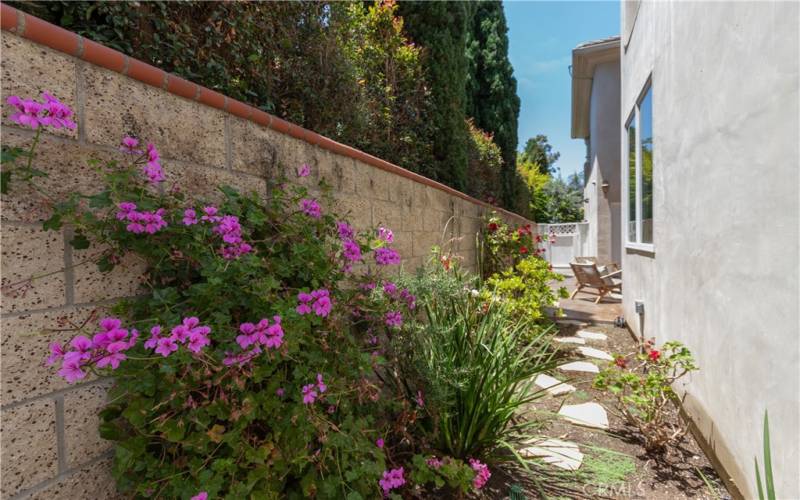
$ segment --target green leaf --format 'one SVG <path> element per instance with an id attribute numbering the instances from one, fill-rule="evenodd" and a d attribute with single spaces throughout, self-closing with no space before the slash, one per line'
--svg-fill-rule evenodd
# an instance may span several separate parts
<path id="1" fill-rule="evenodd" d="M 4 194 L 8 194 L 11 177 L 11 171 L 4 171 L 0 173 L 0 193 Z"/>
<path id="2" fill-rule="evenodd" d="M 70 241 L 70 245 L 77 250 L 81 250 L 86 249 L 90 247 L 90 242 L 86 236 L 83 233 L 77 232 L 74 236 Z"/>
<path id="3" fill-rule="evenodd" d="M 98 264 L 98 270 L 103 273 L 110 272 L 116 266 L 111 260 L 109 255 L 104 255 L 99 259 Z"/>
<path id="4" fill-rule="evenodd" d="M 771 457 L 770 440 L 769 431 L 768 414 L 765 410 L 764 423 L 764 428 L 763 432 L 764 438 L 763 446 L 766 489 L 767 498 L 770 500 L 776 499 L 773 476 Z"/>
<path id="5" fill-rule="evenodd" d="M 112 201 L 110 196 L 111 192 L 107 190 L 100 193 L 87 197 L 89 200 L 89 206 L 92 208 L 104 208 L 112 205 Z"/>
<path id="6" fill-rule="evenodd" d="M 56 231 L 61 229 L 62 226 L 61 215 L 56 213 L 54 214 L 48 219 L 43 223 L 43 230 L 52 230 Z"/>

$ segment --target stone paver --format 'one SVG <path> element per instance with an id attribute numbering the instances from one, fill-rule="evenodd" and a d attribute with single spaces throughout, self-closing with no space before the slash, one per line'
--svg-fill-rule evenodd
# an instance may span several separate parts
<path id="1" fill-rule="evenodd" d="M 573 371 L 591 373 L 599 373 L 599 368 L 594 364 L 590 362 L 580 361 L 575 361 L 558 366 L 558 369 L 564 371 Z"/>
<path id="2" fill-rule="evenodd" d="M 584 356 L 598 359 L 608 361 L 613 361 L 613 357 L 606 352 L 592 347 L 580 346 L 582 347 L 578 347 L 578 351 Z"/>
<path id="3" fill-rule="evenodd" d="M 577 344 L 581 344 L 581 345 L 586 343 L 585 339 L 577 337 L 554 337 L 554 342 L 564 343 Z"/>
<path id="4" fill-rule="evenodd" d="M 576 333 L 577 337 L 588 340 L 607 341 L 607 337 L 604 333 L 593 332 L 586 330 L 581 330 Z"/>
<path id="5" fill-rule="evenodd" d="M 535 385 L 544 389 L 550 394 L 555 396 L 572 392 L 577 389 L 573 386 L 563 382 L 553 377 L 543 374 L 539 374 L 534 381 Z"/>
<path id="6" fill-rule="evenodd" d="M 609 425 L 606 411 L 599 403 L 592 402 L 575 405 L 564 405 L 558 412 L 560 416 L 577 425 L 600 429 L 608 429 Z"/>
<path id="7" fill-rule="evenodd" d="M 541 457 L 545 462 L 566 470 L 576 470 L 581 466 L 584 454 L 581 453 L 577 444 L 557 439 L 547 439 L 532 443 L 534 445 L 520 450 L 520 454 L 524 457 Z"/>

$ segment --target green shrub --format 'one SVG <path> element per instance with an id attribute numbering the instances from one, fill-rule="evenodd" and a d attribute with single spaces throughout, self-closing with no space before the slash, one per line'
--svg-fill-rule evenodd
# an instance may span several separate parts
<path id="1" fill-rule="evenodd" d="M 456 272 L 437 266 L 426 270 L 421 286 L 409 286 L 413 293 L 418 293 L 425 312 L 426 321 L 418 326 L 418 331 L 395 337 L 392 346 L 398 359 L 396 366 L 408 397 L 424 396 L 427 418 L 419 422 L 428 436 L 432 447 L 456 458 L 483 457 L 499 458 L 533 423 L 515 423 L 512 416 L 522 407 L 543 394 L 532 388 L 533 377 L 554 367 L 550 345 L 551 332 L 515 315 L 504 304 L 483 302 L 471 289 L 472 283 L 462 281 Z M 426 293 L 430 281 L 447 283 L 448 293 Z"/>
<path id="2" fill-rule="evenodd" d="M 544 308 L 556 304 L 557 294 L 562 298 L 568 296 L 565 288 L 561 287 L 557 293 L 553 291 L 550 285 L 551 281 L 563 281 L 563 276 L 552 271 L 549 263 L 539 257 L 531 256 L 519 261 L 514 267 L 493 276 L 488 279 L 483 293 L 486 300 L 494 298 L 507 302 L 509 309 L 513 314 L 532 320 L 538 320 L 544 317 Z"/>
<path id="3" fill-rule="evenodd" d="M 468 148 L 467 193 L 489 203 L 498 203 L 501 194 L 502 186 L 501 178 L 503 162 L 501 150 L 494 141 L 492 135 L 477 128 L 471 120 L 467 120 L 470 137 Z"/>
<path id="4" fill-rule="evenodd" d="M 638 429 L 644 438 L 645 448 L 649 451 L 663 451 L 666 445 L 679 439 L 688 431 L 688 425 L 683 425 L 680 421 L 673 423 L 669 417 L 668 406 L 679 401 L 672 387 L 674 382 L 691 372 L 698 369 L 688 348 L 676 341 L 666 342 L 660 349 L 653 349 L 651 342 L 646 343 L 645 352 L 630 356 L 616 355 L 615 366 L 607 368 L 597 375 L 594 381 L 594 388 L 609 391 L 616 399 L 617 407 L 629 423 Z"/>

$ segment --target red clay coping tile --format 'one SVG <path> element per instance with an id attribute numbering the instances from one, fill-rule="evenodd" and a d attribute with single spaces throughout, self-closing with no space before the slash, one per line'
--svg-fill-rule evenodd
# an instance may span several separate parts
<path id="1" fill-rule="evenodd" d="M 24 14 L 25 28 L 21 36 L 32 41 L 86 61 L 122 74 L 157 88 L 164 88 L 169 92 L 182 97 L 198 101 L 209 106 L 225 111 L 276 131 L 291 136 L 335 153 L 355 159 L 375 167 L 442 191 L 473 203 L 527 222 L 524 217 L 473 198 L 457 190 L 351 147 L 337 142 L 262 111 L 252 106 L 186 80 L 136 59 L 128 57 L 128 67 L 125 73 L 126 55 L 84 37 L 82 54 L 79 54 L 80 36 L 29 14 Z M 0 2 L 1 30 L 17 33 L 18 10 Z"/>
<path id="2" fill-rule="evenodd" d="M 2 30 L 15 31 L 17 26 L 17 10 L 5 4 L 0 4 L 0 23 L 2 27 Z"/>

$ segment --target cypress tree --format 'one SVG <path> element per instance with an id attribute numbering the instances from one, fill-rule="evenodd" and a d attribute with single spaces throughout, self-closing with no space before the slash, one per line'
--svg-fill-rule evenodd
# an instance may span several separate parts
<path id="1" fill-rule="evenodd" d="M 446 2 L 404 1 L 399 3 L 399 12 L 403 19 L 406 32 L 415 43 L 424 47 L 426 54 L 425 66 L 431 93 L 432 107 L 430 114 L 434 163 L 429 170 L 423 166 L 420 170 L 431 177 L 460 190 L 464 190 L 466 186 L 468 132 L 466 122 L 466 86 L 468 66 L 465 49 L 470 6 L 467 2 Z"/>
<path id="2" fill-rule="evenodd" d="M 502 189 L 501 195 L 503 206 L 513 207 L 519 182 L 516 170 L 518 116 L 520 109 L 520 100 L 517 94 L 517 82 L 513 75 L 513 68 L 508 57 L 508 29 L 501 1 L 486 0 L 468 4 L 471 11 L 471 20 L 467 35 L 467 45 L 466 50 L 469 67 L 467 83 L 467 115 L 473 118 L 478 127 L 493 134 L 495 143 L 499 146 L 503 159 L 503 165 L 501 173 Z"/>

